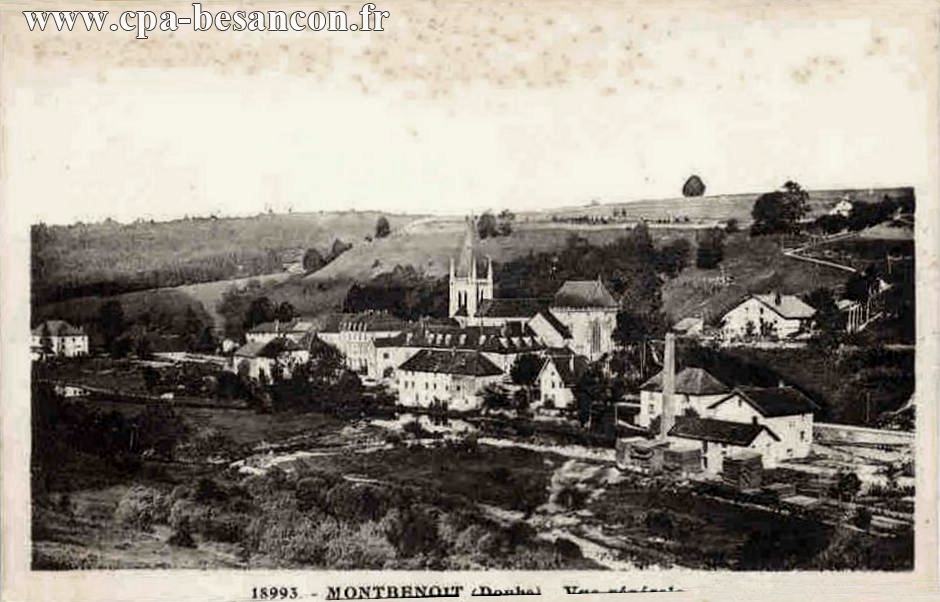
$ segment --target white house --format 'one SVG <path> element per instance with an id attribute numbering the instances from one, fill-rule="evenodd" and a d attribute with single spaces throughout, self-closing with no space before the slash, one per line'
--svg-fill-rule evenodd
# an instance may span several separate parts
<path id="1" fill-rule="evenodd" d="M 712 404 L 708 407 L 707 416 L 717 420 L 766 426 L 777 438 L 768 451 L 764 453 L 764 466 L 773 466 L 777 461 L 794 458 L 806 457 L 810 452 L 813 436 L 813 413 L 818 407 L 814 402 L 793 387 L 781 387 L 763 388 L 738 386 L 728 395 Z"/>
<path id="2" fill-rule="evenodd" d="M 721 331 L 727 339 L 750 338 L 790 338 L 810 331 L 815 310 L 796 296 L 775 294 L 751 295 L 723 315 Z"/>
<path id="3" fill-rule="evenodd" d="M 688 367 L 676 374 L 673 400 L 676 416 L 682 416 L 690 413 L 700 416 L 707 415 L 709 406 L 729 395 L 730 388 L 702 368 Z M 640 410 L 635 419 L 637 426 L 649 428 L 652 420 L 661 415 L 663 410 L 662 392 L 663 388 L 663 373 L 660 372 L 641 385 L 640 398 Z"/>
<path id="4" fill-rule="evenodd" d="M 698 445 L 702 454 L 702 467 L 708 474 L 719 474 L 722 470 L 725 457 L 744 451 L 760 452 L 765 466 L 773 466 L 773 462 L 767 462 L 773 455 L 774 446 L 779 445 L 780 439 L 771 429 L 761 424 L 731 421 L 691 416 L 679 416 L 668 434 L 669 439 Z"/>
<path id="5" fill-rule="evenodd" d="M 268 342 L 277 338 L 284 337 L 288 338 L 296 342 L 300 343 L 303 338 L 314 331 L 316 327 L 316 323 L 314 319 L 310 318 L 299 317 L 289 321 L 282 321 L 276 320 L 259 324 L 248 330 L 245 334 L 246 342 Z"/>
<path id="6" fill-rule="evenodd" d="M 619 305 L 600 280 L 582 281 L 569 281 L 565 282 L 555 295 L 550 306 L 550 312 L 567 328 L 572 336 L 568 346 L 577 354 L 583 355 L 594 361 L 613 349 L 612 335 L 616 326 L 616 316 Z"/>
<path id="7" fill-rule="evenodd" d="M 260 379 L 262 374 L 269 382 L 278 370 L 283 378 L 289 378 L 295 366 L 308 362 L 310 357 L 308 350 L 289 338 L 283 337 L 272 340 L 247 343 L 233 353 L 231 370 L 253 379 Z"/>
<path id="8" fill-rule="evenodd" d="M 547 356 L 538 375 L 537 380 L 539 384 L 539 395 L 538 406 L 560 409 L 573 407 L 575 403 L 573 388 L 588 366 L 587 358 L 570 353 L 569 354 L 553 355 Z"/>
<path id="9" fill-rule="evenodd" d="M 404 321 L 384 311 L 368 311 L 355 314 L 335 314 L 329 317 L 325 326 L 317 335 L 320 339 L 338 349 L 344 356 L 346 365 L 349 369 L 365 374 L 370 374 L 370 365 L 376 357 L 376 348 L 374 344 L 377 339 L 386 339 L 400 334 L 408 326 Z"/>
<path id="10" fill-rule="evenodd" d="M 431 349 L 422 349 L 397 368 L 398 379 L 397 383 L 399 403 L 404 406 L 417 407 L 428 407 L 436 402 L 447 403 L 448 409 L 463 411 L 478 409 L 482 406 L 481 390 L 488 384 L 499 382 L 505 373 L 478 351 Z"/>
<path id="11" fill-rule="evenodd" d="M 838 215 L 845 218 L 848 218 L 852 212 L 853 208 L 853 203 L 849 197 L 845 197 L 836 204 L 829 212 L 830 215 Z"/>
<path id="12" fill-rule="evenodd" d="M 75 327 L 62 320 L 47 320 L 31 330 L 31 355 L 33 359 L 38 359 L 46 355 L 50 355 L 66 357 L 73 357 L 87 355 L 89 351 L 89 341 L 88 336 L 82 328 Z"/>

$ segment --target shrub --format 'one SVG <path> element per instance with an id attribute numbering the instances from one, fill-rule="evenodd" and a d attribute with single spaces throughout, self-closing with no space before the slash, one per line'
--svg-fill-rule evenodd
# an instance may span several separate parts
<path id="1" fill-rule="evenodd" d="M 169 501 L 165 495 L 152 488 L 141 486 L 135 486 L 125 493 L 119 502 L 115 512 L 115 520 L 120 523 L 144 531 L 149 531 L 154 524 L 166 522 L 169 516 Z"/>
<path id="2" fill-rule="evenodd" d="M 329 508 L 327 497 L 328 492 L 338 483 L 339 478 L 333 475 L 326 473 L 313 473 L 301 479 L 296 483 L 294 492 L 297 503 L 298 509 L 305 511 L 313 509 L 328 510 Z"/>
<path id="3" fill-rule="evenodd" d="M 330 569 L 352 569 L 363 570 L 384 568 L 397 555 L 394 547 L 385 536 L 381 527 L 373 521 L 363 523 L 357 530 L 345 527 L 346 533 L 340 537 L 335 537 L 329 541 L 326 551 L 326 563 Z"/>
<path id="4" fill-rule="evenodd" d="M 871 524 L 872 520 L 872 514 L 871 510 L 863 506 L 859 506 L 856 511 L 853 521 L 856 527 L 865 530 L 867 530 Z"/>
<path id="5" fill-rule="evenodd" d="M 195 541 L 192 536 L 189 526 L 187 522 L 183 522 L 178 528 L 176 528 L 168 539 L 168 544 L 179 547 L 193 548 L 197 547 Z"/>

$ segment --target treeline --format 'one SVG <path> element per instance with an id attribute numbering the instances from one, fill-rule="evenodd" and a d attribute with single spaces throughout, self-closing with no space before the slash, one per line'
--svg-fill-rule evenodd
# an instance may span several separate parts
<path id="1" fill-rule="evenodd" d="M 397 265 L 392 272 L 380 274 L 366 283 L 353 285 L 347 293 L 343 306 L 344 312 L 362 312 L 370 309 L 385 311 L 405 320 L 414 320 L 426 316 L 442 318 L 447 317 L 449 300 L 449 285 L 446 277 L 433 279 L 426 278 L 413 267 Z"/>

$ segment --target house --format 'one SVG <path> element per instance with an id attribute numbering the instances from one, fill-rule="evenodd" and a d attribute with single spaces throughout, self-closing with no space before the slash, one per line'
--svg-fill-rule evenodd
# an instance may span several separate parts
<path id="1" fill-rule="evenodd" d="M 31 357 L 36 360 L 49 355 L 64 357 L 74 357 L 87 355 L 89 351 L 89 338 L 82 328 L 75 327 L 62 320 L 46 320 L 31 330 Z"/>
<path id="2" fill-rule="evenodd" d="M 397 368 L 398 377 L 397 386 L 399 403 L 404 406 L 417 407 L 428 407 L 437 402 L 446 402 L 449 409 L 462 411 L 478 409 L 482 406 L 481 390 L 486 386 L 500 381 L 505 373 L 478 351 L 431 349 L 422 349 Z"/>
<path id="3" fill-rule="evenodd" d="M 694 442 L 701 448 L 702 467 L 708 474 L 719 474 L 723 468 L 723 462 L 726 457 L 744 452 L 752 452 L 761 454 L 765 466 L 773 466 L 766 461 L 773 456 L 773 447 L 779 444 L 780 438 L 766 425 L 690 416 L 678 416 L 674 425 L 668 432 L 668 439 L 687 445 Z"/>
<path id="4" fill-rule="evenodd" d="M 616 325 L 616 317 L 619 305 L 601 281 L 597 280 L 581 281 L 570 280 L 565 282 L 555 295 L 549 309 L 558 321 L 565 326 L 572 336 L 568 346 L 577 354 L 583 355 L 594 361 L 613 349 L 612 335 Z"/>
<path id="5" fill-rule="evenodd" d="M 368 375 L 376 379 L 393 377 L 397 367 L 422 349 L 450 349 L 479 351 L 507 375 L 518 355 L 543 352 L 545 346 L 534 333 L 522 323 L 508 323 L 498 327 L 422 325 L 412 328 L 392 337 L 374 340 L 374 358 L 369 361 Z"/>
<path id="6" fill-rule="evenodd" d="M 277 371 L 285 378 L 289 378 L 294 368 L 309 361 L 310 357 L 309 350 L 287 337 L 281 337 L 268 341 L 248 342 L 234 352 L 231 367 L 232 371 L 250 378 L 259 380 L 263 378 L 270 381 Z"/>
<path id="7" fill-rule="evenodd" d="M 285 337 L 299 343 L 309 334 L 315 331 L 317 326 L 316 320 L 312 318 L 299 317 L 288 321 L 276 320 L 255 325 L 245 333 L 246 342 L 267 342 L 281 337 Z"/>
<path id="8" fill-rule="evenodd" d="M 727 397 L 731 389 L 702 368 L 687 367 L 676 374 L 673 400 L 676 416 L 691 414 L 705 417 L 710 406 L 716 402 Z M 649 428 L 653 419 L 661 416 L 663 409 L 663 373 L 660 372 L 641 385 L 640 398 L 640 410 L 636 417 L 637 426 Z"/>
<path id="9" fill-rule="evenodd" d="M 853 203 L 849 197 L 844 197 L 829 211 L 829 215 L 836 215 L 847 218 L 851 215 L 853 208 Z"/>
<path id="10" fill-rule="evenodd" d="M 731 393 L 707 407 L 707 416 L 712 419 L 767 426 L 777 438 L 767 453 L 763 452 L 766 466 L 771 466 L 781 460 L 806 457 L 810 452 L 813 436 L 813 415 L 818 406 L 796 388 L 784 386 L 766 388 L 738 386 Z"/>
<path id="11" fill-rule="evenodd" d="M 564 354 L 553 354 L 546 357 L 536 380 L 539 385 L 539 401 L 537 405 L 546 408 L 554 408 L 558 409 L 575 407 L 575 399 L 573 389 L 578 380 L 587 368 L 589 364 L 587 358 L 570 353 Z"/>
<path id="12" fill-rule="evenodd" d="M 367 311 L 354 314 L 334 314 L 327 319 L 326 323 L 318 335 L 320 339 L 339 350 L 344 356 L 346 365 L 349 369 L 365 374 L 375 371 L 375 367 L 370 372 L 370 364 L 376 357 L 375 340 L 396 336 L 409 326 L 406 322 L 384 311 Z"/>
<path id="13" fill-rule="evenodd" d="M 676 333 L 683 336 L 698 336 L 703 334 L 704 330 L 704 319 L 700 317 L 687 317 L 680 320 L 675 324 L 673 325 L 672 330 Z"/>
<path id="14" fill-rule="evenodd" d="M 750 338 L 791 338 L 811 330 L 812 320 L 816 312 L 813 308 L 794 295 L 774 294 L 751 295 L 723 315 L 721 330 L 724 336 L 729 339 Z"/>

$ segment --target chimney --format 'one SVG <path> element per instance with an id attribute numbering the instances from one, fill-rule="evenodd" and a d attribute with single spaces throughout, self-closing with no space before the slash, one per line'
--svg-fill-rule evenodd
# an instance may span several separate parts
<path id="1" fill-rule="evenodd" d="M 277 317 L 274 322 L 274 332 L 276 336 L 279 332 L 279 320 Z"/>
<path id="2" fill-rule="evenodd" d="M 665 335 L 665 345 L 663 365 L 662 408 L 660 439 L 664 439 L 674 424 L 675 420 L 674 395 L 675 391 L 675 339 L 674 334 L 670 332 Z"/>

